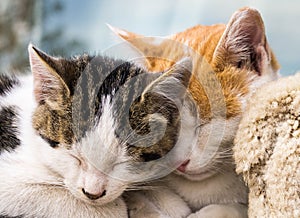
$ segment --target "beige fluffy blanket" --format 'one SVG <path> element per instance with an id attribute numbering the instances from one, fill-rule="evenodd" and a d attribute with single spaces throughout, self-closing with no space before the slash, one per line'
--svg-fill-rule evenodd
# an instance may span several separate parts
<path id="1" fill-rule="evenodd" d="M 249 217 L 269 217 L 300 218 L 300 73 L 290 77 L 282 78 L 263 87 L 256 92 L 250 99 L 248 108 L 240 124 L 238 132 L 236 137 L 234 149 L 234 156 L 237 167 L 237 173 L 242 173 L 245 180 L 249 188 Z"/>

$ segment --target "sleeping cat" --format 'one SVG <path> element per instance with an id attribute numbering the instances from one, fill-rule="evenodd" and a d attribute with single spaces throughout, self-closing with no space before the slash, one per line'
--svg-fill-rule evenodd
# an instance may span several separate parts
<path id="1" fill-rule="evenodd" d="M 153 37 L 147 37 L 113 27 L 110 28 L 118 35 L 125 40 L 146 59 L 140 61 L 148 70 L 158 72 L 170 67 L 178 60 L 185 56 L 193 56 L 193 75 L 190 81 L 188 89 L 189 96 L 197 105 L 197 113 L 189 112 L 199 117 L 199 121 L 196 135 L 197 145 L 190 153 L 189 157 L 181 156 L 181 161 L 174 173 L 165 178 L 165 185 L 170 187 L 185 200 L 193 212 L 189 217 L 247 217 L 247 189 L 241 178 L 236 175 L 234 163 L 232 157 L 232 150 L 233 140 L 242 114 L 246 104 L 247 99 L 255 89 L 267 82 L 277 78 L 279 66 L 273 53 L 267 43 L 263 21 L 258 11 L 250 8 L 243 8 L 234 13 L 227 25 L 220 24 L 211 26 L 196 26 L 180 33 L 163 38 Z M 173 197 L 161 197 L 160 191 L 146 191 L 133 193 L 139 201 L 128 199 L 132 217 L 141 217 L 146 215 L 150 208 L 155 208 L 157 214 L 152 217 L 168 217 L 171 211 L 176 211 L 180 207 L 172 205 Z M 180 146 L 187 146 L 189 142 Z M 180 156 L 180 150 L 176 155 Z"/>
<path id="2" fill-rule="evenodd" d="M 28 46 L 32 75 L 22 76 L 21 77 L 0 75 L 0 216 L 11 217 L 19 216 L 24 217 L 127 217 L 127 209 L 121 195 L 125 190 L 138 189 L 138 184 L 168 174 L 168 164 L 172 165 L 172 151 L 177 140 L 185 140 L 176 134 L 181 127 L 179 116 L 191 73 L 191 59 L 185 59 L 163 73 L 151 74 L 131 63 L 100 56 L 81 55 L 71 59 L 67 59 L 49 56 L 31 45 Z M 184 216 L 190 213 L 190 209 L 186 206 L 177 212 Z M 169 84 L 174 88 L 171 94 L 166 88 Z M 183 201 L 179 199 L 174 204 L 183 205 Z M 188 132 L 186 137 L 191 137 Z"/>

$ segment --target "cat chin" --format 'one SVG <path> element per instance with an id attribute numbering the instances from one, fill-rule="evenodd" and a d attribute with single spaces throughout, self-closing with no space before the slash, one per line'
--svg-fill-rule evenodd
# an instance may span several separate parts
<path id="1" fill-rule="evenodd" d="M 91 200 L 88 199 L 84 197 L 78 199 L 90 205 L 97 206 L 101 206 L 109 203 L 117 199 L 119 197 L 111 199 L 104 200 L 106 199 Z"/>
<path id="2" fill-rule="evenodd" d="M 105 196 L 99 199 L 95 200 L 91 200 L 89 199 L 85 196 L 78 193 L 74 194 L 75 193 L 71 193 L 75 196 L 74 197 L 81 201 L 86 203 L 90 205 L 97 206 L 101 206 L 109 203 L 112 202 L 120 197 L 123 192 L 124 191 L 119 191 L 119 192 L 114 194 L 114 195 Z"/>
<path id="3" fill-rule="evenodd" d="M 180 175 L 186 179 L 193 181 L 202 181 L 211 177 L 215 175 L 216 173 L 212 171 L 208 170 L 207 171 L 197 172 L 187 172 L 183 173 L 178 171 L 175 171 L 176 174 Z"/>

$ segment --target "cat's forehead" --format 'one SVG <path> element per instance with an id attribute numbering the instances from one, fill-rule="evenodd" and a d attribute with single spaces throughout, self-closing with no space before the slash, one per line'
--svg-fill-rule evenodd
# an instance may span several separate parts
<path id="1" fill-rule="evenodd" d="M 76 145 L 76 149 L 80 151 L 81 155 L 92 165 L 100 170 L 109 170 L 107 169 L 101 169 L 105 166 L 113 166 L 117 162 L 121 162 L 127 160 L 126 147 L 120 143 L 115 134 L 116 125 L 115 124 L 115 118 L 113 117 L 113 113 L 110 96 L 103 101 L 102 113 L 100 118 L 96 125 L 86 133 Z"/>
<path id="2" fill-rule="evenodd" d="M 41 101 L 34 113 L 33 120 L 34 128 L 44 137 L 57 142 L 70 145 L 81 140 L 85 136 L 88 131 L 92 130 L 108 109 L 106 106 L 106 101 L 113 105 L 113 99 L 118 89 L 124 85 L 124 83 L 132 77 L 141 73 L 141 71 L 130 63 L 101 56 L 91 56 L 83 55 L 78 57 L 70 59 L 44 57 L 44 61 L 61 77 L 56 84 L 60 83 L 64 86 L 58 85 L 48 90 L 42 96 L 45 100 Z M 61 91 L 52 92 L 53 89 L 58 89 L 63 86 L 65 88 Z M 54 99 L 54 102 L 47 99 L 46 94 L 49 93 L 49 98 Z M 118 103 L 122 105 L 126 98 L 121 97 L 122 101 Z M 70 91 L 70 95 L 67 94 L 66 89 Z"/>
<path id="3" fill-rule="evenodd" d="M 153 76 L 139 68 L 128 62 L 121 61 L 100 57 L 94 57 L 86 66 L 82 71 L 80 76 L 73 87 L 74 91 L 71 97 L 71 103 L 70 105 L 72 113 L 73 123 L 79 127 L 75 130 L 83 131 L 82 133 L 94 126 L 106 116 L 106 112 L 109 110 L 114 121 L 115 122 L 128 111 L 130 106 L 134 99 L 141 95 L 146 86 Z"/>

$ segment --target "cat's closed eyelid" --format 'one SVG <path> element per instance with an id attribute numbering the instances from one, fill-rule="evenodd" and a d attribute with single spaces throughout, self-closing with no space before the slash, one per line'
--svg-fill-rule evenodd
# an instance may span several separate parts
<path id="1" fill-rule="evenodd" d="M 197 134 L 205 124 L 206 123 L 200 123 L 200 124 L 196 126 L 195 131 Z"/>
<path id="2" fill-rule="evenodd" d="M 116 167 L 123 166 L 121 165 L 131 162 L 128 160 L 124 161 L 122 161 L 114 163 L 112 166 L 112 170 L 116 169 L 114 168 Z"/>
<path id="3" fill-rule="evenodd" d="M 83 161 L 78 157 L 72 154 L 70 154 L 72 157 L 78 161 L 78 165 L 82 165 Z"/>
<path id="4" fill-rule="evenodd" d="M 130 162 L 130 160 L 125 160 L 127 161 L 123 161 L 117 162 L 113 165 L 116 165 L 114 166 L 119 165 Z"/>
<path id="5" fill-rule="evenodd" d="M 57 148 L 60 143 L 56 141 L 50 139 L 46 137 L 41 134 L 39 134 L 41 138 L 45 141 L 53 148 Z"/>

